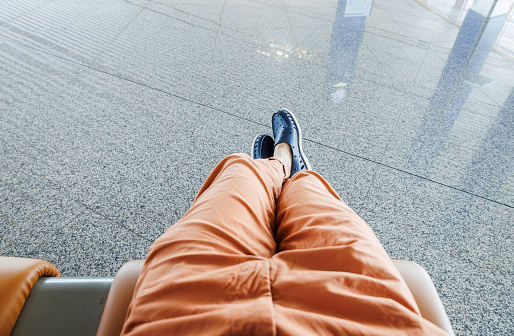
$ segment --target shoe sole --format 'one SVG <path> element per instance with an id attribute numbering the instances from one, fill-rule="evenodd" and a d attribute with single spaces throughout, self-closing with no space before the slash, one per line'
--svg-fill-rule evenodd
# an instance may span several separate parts
<path id="1" fill-rule="evenodd" d="M 257 140 L 261 135 L 260 133 L 259 135 L 257 135 L 254 139 L 252 143 L 251 154 L 252 159 L 255 159 L 254 151 L 255 149 L 255 144 Z"/>
<path id="2" fill-rule="evenodd" d="M 303 151 L 302 140 L 302 133 L 301 128 L 295 116 L 292 112 L 287 109 L 279 109 L 285 111 L 291 115 L 298 131 L 299 145 L 299 151 L 307 169 L 308 170 L 312 170 L 312 168 L 308 159 L 305 155 Z"/>

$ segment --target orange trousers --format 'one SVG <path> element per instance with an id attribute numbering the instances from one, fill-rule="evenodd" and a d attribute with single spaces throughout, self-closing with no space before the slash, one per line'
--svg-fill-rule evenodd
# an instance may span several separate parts
<path id="1" fill-rule="evenodd" d="M 224 159 L 207 178 L 188 212 L 152 245 L 135 290 L 122 333 L 128 335 L 419 335 L 446 335 L 442 330 L 421 317 L 413 296 L 369 226 L 343 202 L 327 182 L 314 171 L 301 171 L 285 182 L 283 165 L 276 159 L 254 160 L 244 154 L 235 154 Z"/>

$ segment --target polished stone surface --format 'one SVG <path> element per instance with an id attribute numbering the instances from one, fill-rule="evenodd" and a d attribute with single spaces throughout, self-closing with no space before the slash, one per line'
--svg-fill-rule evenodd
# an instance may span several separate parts
<path id="1" fill-rule="evenodd" d="M 55 263 L 65 275 L 113 275 L 124 261 L 144 257 L 149 244 L 185 213 L 204 179 L 219 160 L 233 152 L 250 152 L 251 141 L 257 133 L 271 133 L 270 116 L 277 108 L 289 108 L 298 116 L 304 133 L 304 146 L 314 169 L 327 178 L 344 200 L 366 219 L 393 258 L 413 260 L 428 268 L 458 335 L 489 335 L 514 333 L 512 298 L 514 211 L 514 57 L 491 48 L 503 17 L 486 19 L 471 10 L 461 17 L 461 28 L 414 0 L 356 2 L 346 10 L 345 1 L 325 0 L 156 0 L 71 0 L 0 1 L 0 254 L 43 258 Z"/>
<path id="2" fill-rule="evenodd" d="M 63 276 L 113 276 L 124 263 L 136 259 L 142 259 L 146 257 L 146 253 L 152 242 L 108 219 L 101 215 L 88 211 L 78 216 L 61 228 L 47 231 L 40 235 L 40 239 L 44 240 L 44 244 L 27 253 L 24 257 L 42 259 L 46 260 L 57 266 Z"/>
<path id="3" fill-rule="evenodd" d="M 449 315 L 455 319 L 469 319 L 469 323 L 460 323 L 452 321 L 456 334 L 467 335 L 501 334 L 512 327 L 513 319 L 509 312 L 514 311 L 511 291 L 514 277 L 514 267 L 512 263 L 512 245 L 514 241 L 514 233 L 512 227 L 512 209 L 411 175 L 407 175 L 391 168 L 382 167 L 378 170 L 366 201 L 359 213 L 373 229 L 392 258 L 411 260 L 415 261 L 427 269 L 433 280 Z"/>

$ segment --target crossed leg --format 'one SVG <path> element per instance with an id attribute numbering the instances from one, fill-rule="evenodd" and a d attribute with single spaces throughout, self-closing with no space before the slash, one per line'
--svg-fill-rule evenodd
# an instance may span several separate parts
<path id="1" fill-rule="evenodd" d="M 141 335 L 275 335 L 275 326 L 269 281 L 270 257 L 277 251 L 274 239 L 275 221 L 275 199 L 280 195 L 285 170 L 278 160 L 254 160 L 244 154 L 235 154 L 224 159 L 212 172 L 200 190 L 189 211 L 151 246 L 128 311 L 122 334 Z"/>

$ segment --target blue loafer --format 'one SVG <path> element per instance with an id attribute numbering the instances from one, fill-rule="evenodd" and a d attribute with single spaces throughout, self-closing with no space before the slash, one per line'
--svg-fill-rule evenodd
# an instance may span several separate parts
<path id="1" fill-rule="evenodd" d="M 290 112 L 286 110 L 280 110 L 274 114 L 272 118 L 272 124 L 275 142 L 274 145 L 275 146 L 281 143 L 285 143 L 289 144 L 293 156 L 291 172 L 291 177 L 297 172 L 303 170 L 312 170 L 311 166 L 307 158 L 303 152 L 302 143 L 302 135 L 301 130 L 295 116 Z"/>
<path id="2" fill-rule="evenodd" d="M 264 159 L 272 157 L 274 153 L 274 139 L 270 136 L 265 134 L 261 134 L 256 137 L 253 142 L 252 153 L 252 159 Z"/>

